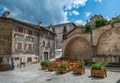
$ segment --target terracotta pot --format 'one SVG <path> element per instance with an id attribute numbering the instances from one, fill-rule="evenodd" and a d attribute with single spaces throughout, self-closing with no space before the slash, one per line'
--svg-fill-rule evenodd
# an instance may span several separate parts
<path id="1" fill-rule="evenodd" d="M 0 64 L 0 71 L 3 71 L 12 70 L 12 66 L 10 65 L 6 65 Z"/>
<path id="2" fill-rule="evenodd" d="M 62 68 L 58 67 L 57 70 L 58 73 L 65 73 L 69 70 Z"/>
<path id="3" fill-rule="evenodd" d="M 73 73 L 80 74 L 85 74 L 85 68 L 83 67 L 74 67 L 73 69 Z"/>
<path id="4" fill-rule="evenodd" d="M 48 69 L 48 71 L 54 71 L 56 67 L 54 66 L 49 66 Z"/>
<path id="5" fill-rule="evenodd" d="M 99 70 L 91 69 L 91 76 L 95 76 L 104 77 L 102 78 L 107 77 L 107 73 L 105 69 L 103 70 Z"/>
<path id="6" fill-rule="evenodd" d="M 46 66 L 41 66 L 41 69 L 44 70 L 48 69 L 48 67 Z"/>

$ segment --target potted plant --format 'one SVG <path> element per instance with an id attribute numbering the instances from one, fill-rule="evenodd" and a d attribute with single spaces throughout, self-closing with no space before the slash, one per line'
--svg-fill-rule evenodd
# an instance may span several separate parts
<path id="1" fill-rule="evenodd" d="M 101 63 L 96 63 L 91 65 L 91 76 L 95 76 L 104 77 L 102 78 L 107 77 L 107 74 L 106 69 L 107 63 L 103 62 Z"/>
<path id="2" fill-rule="evenodd" d="M 85 62 L 83 60 L 79 60 L 76 62 L 77 64 L 73 69 L 73 73 L 81 74 L 85 74 L 85 67 L 84 69 Z"/>
<path id="3" fill-rule="evenodd" d="M 57 65 L 55 62 L 51 62 L 48 68 L 48 71 L 52 71 L 55 70 L 55 69 Z"/>
<path id="4" fill-rule="evenodd" d="M 56 66 L 59 66 L 57 68 L 57 72 L 62 73 L 64 73 L 68 71 L 69 70 L 69 66 L 67 62 L 62 62 Z"/>
<path id="5" fill-rule="evenodd" d="M 75 68 L 77 64 L 75 61 L 71 61 L 70 63 L 69 61 L 69 66 L 70 70 L 73 70 L 74 66 Z"/>
<path id="6" fill-rule="evenodd" d="M 50 64 L 50 62 L 46 60 L 44 61 L 43 61 L 40 63 L 41 67 L 41 69 L 46 70 L 44 69 L 48 69 L 48 67 Z"/>

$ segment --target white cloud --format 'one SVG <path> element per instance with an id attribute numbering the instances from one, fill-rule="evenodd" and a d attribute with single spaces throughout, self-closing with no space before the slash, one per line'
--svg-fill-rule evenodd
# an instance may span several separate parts
<path id="1" fill-rule="evenodd" d="M 74 21 L 76 25 L 85 25 L 87 23 L 84 21 L 80 20 L 76 20 Z"/>
<path id="2" fill-rule="evenodd" d="M 105 17 L 108 21 L 112 19 L 108 16 Z"/>
<path id="3" fill-rule="evenodd" d="M 75 10 L 70 12 L 69 11 L 69 15 L 79 15 L 79 12 Z"/>
<path id="4" fill-rule="evenodd" d="M 85 14 L 86 18 L 90 16 L 91 14 L 91 12 L 85 12 Z"/>
<path id="5" fill-rule="evenodd" d="M 97 2 L 102 2 L 102 0 L 93 0 Z"/>
<path id="6" fill-rule="evenodd" d="M 81 6 L 84 6 L 86 4 L 87 0 L 20 0 L 16 1 L 12 0 L 0 0 L 0 6 L 6 9 L 3 10 L 7 10 L 10 11 L 10 17 L 15 18 L 21 20 L 28 21 L 32 23 L 37 24 L 38 19 L 39 20 L 42 21 L 43 24 L 41 25 L 57 24 L 61 23 L 62 22 L 68 22 L 68 13 L 62 8 L 66 7 L 66 9 L 77 8 Z M 78 12 L 74 12 L 75 15 L 78 15 Z"/>
<path id="7" fill-rule="evenodd" d="M 66 8 L 64 9 L 69 10 L 71 10 L 73 8 L 79 8 L 81 6 L 85 6 L 85 5 L 87 1 L 88 0 L 69 0 L 67 4 L 66 3 Z"/>

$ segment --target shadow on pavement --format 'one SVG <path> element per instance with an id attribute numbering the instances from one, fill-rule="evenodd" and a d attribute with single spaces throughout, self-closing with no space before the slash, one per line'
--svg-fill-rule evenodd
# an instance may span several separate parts
<path id="1" fill-rule="evenodd" d="M 115 83 L 120 83 L 120 80 L 119 80 Z"/>
<path id="2" fill-rule="evenodd" d="M 90 80 L 100 80 L 105 78 L 94 76 L 95 77 L 91 76 L 90 76 L 88 77 L 92 79 Z"/>

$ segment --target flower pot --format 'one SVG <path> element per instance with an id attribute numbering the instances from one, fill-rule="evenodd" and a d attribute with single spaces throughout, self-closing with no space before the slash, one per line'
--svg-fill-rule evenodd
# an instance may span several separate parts
<path id="1" fill-rule="evenodd" d="M 48 69 L 48 66 L 41 66 L 41 69 L 44 70 Z"/>
<path id="2" fill-rule="evenodd" d="M 101 70 L 99 70 L 91 69 L 91 76 L 95 76 L 104 77 L 102 78 L 107 77 L 107 73 L 105 69 Z"/>
<path id="3" fill-rule="evenodd" d="M 3 71 L 12 70 L 12 66 L 8 64 L 7 65 L 1 64 L 0 65 L 0 71 Z"/>
<path id="4" fill-rule="evenodd" d="M 62 68 L 58 67 L 57 70 L 58 73 L 66 73 L 67 71 L 67 69 Z"/>
<path id="5" fill-rule="evenodd" d="M 48 71 L 54 71 L 56 67 L 54 66 L 49 66 L 48 69 Z"/>
<path id="6" fill-rule="evenodd" d="M 73 70 L 74 66 L 75 68 L 77 64 L 74 62 L 75 63 L 71 62 L 73 63 L 69 63 L 69 69 L 72 70 Z"/>
<path id="7" fill-rule="evenodd" d="M 81 74 L 85 74 L 85 68 L 83 67 L 74 67 L 73 69 L 73 73 L 79 74 L 83 75 Z"/>

